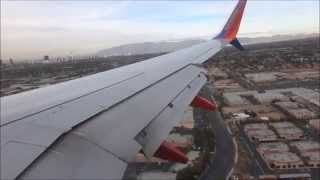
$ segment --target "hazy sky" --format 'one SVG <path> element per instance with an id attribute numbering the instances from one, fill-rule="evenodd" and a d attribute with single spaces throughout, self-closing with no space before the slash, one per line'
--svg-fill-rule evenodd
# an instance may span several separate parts
<path id="1" fill-rule="evenodd" d="M 101 49 L 129 43 L 168 40 L 199 37 L 210 37 L 219 32 L 237 2 L 233 0 L 209 1 L 91 1 L 60 1 L 1 1 L 1 59 L 14 58 L 39 58 L 46 54 L 51 56 L 62 55 L 93 53 Z M 280 34 L 314 33 L 319 31 L 319 0 L 286 1 L 282 0 L 249 0 L 246 9 L 239 36 L 260 36 Z"/>

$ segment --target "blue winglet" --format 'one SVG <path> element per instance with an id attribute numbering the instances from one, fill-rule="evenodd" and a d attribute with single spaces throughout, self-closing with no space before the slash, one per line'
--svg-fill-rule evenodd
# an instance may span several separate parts
<path id="1" fill-rule="evenodd" d="M 237 38 L 236 38 L 229 43 L 231 44 L 235 47 L 242 51 L 245 50 Z"/>

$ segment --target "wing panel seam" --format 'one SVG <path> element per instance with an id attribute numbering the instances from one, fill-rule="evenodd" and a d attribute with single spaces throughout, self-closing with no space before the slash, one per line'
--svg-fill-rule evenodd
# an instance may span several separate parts
<path id="1" fill-rule="evenodd" d="M 107 88 L 109 88 L 116 85 L 124 82 L 137 77 L 143 75 L 141 74 L 145 74 L 143 72 L 138 74 L 137 74 L 131 77 L 118 82 L 113 84 L 99 89 L 85 94 L 80 96 L 76 98 L 71 99 L 55 105 L 53 106 L 51 106 L 40 111 L 30 114 L 24 116 L 19 118 L 3 124 L 2 123 L 0 127 L 6 126 L 6 125 L 14 123 L 26 118 L 30 117 L 45 111 L 49 110 L 53 108 L 58 107 L 67 103 L 72 102 L 79 99 L 90 95 L 98 92 Z"/>

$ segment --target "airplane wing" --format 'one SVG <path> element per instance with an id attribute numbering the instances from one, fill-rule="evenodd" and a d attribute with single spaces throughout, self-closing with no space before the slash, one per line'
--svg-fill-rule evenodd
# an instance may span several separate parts
<path id="1" fill-rule="evenodd" d="M 240 0 L 223 31 L 216 38 L 200 44 L 168 54 L 119 68 L 78 79 L 54 85 L 1 98 L 1 179 L 107 179 L 118 179 L 122 177 L 127 165 L 141 149 L 149 157 L 153 156 L 167 136 L 172 128 L 181 118 L 185 110 L 191 103 L 207 80 L 206 71 L 201 64 L 210 58 L 228 43 L 233 41 L 238 30 L 246 0 Z"/>

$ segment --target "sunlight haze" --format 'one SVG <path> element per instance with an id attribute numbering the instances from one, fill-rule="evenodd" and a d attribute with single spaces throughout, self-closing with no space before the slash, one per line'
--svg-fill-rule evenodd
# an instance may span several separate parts
<path id="1" fill-rule="evenodd" d="M 51 56 L 94 53 L 102 49 L 130 43 L 162 41 L 190 38 L 212 37 L 219 32 L 230 12 L 238 1 L 147 1 L 40 1 L 1 1 L 1 59 L 16 58 L 39 58 L 46 54 Z M 276 1 L 249 1 L 247 7 L 239 35 L 243 37 L 271 36 L 281 34 L 313 33 L 317 33 L 319 28 L 319 1 Z"/>

